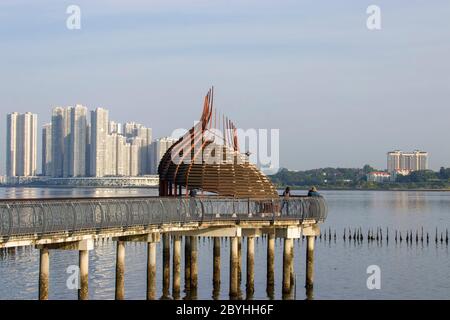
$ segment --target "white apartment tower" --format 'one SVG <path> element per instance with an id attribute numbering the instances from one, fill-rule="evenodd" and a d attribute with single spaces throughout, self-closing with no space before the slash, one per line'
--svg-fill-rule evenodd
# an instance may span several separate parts
<path id="1" fill-rule="evenodd" d="M 108 110 L 101 108 L 97 108 L 96 110 L 91 112 L 91 150 L 90 155 L 91 159 L 90 170 L 91 170 L 90 175 L 94 177 L 102 177 L 106 175 L 107 171 L 108 162 L 107 155 L 107 139 L 109 131 L 109 114 Z"/>
<path id="2" fill-rule="evenodd" d="M 70 133 L 68 141 L 69 146 L 68 150 L 69 154 L 69 170 L 68 175 L 71 177 L 82 177 L 87 175 L 86 166 L 86 154 L 88 137 L 87 128 L 87 108 L 81 105 L 77 105 L 73 108 L 70 108 Z"/>
<path id="3" fill-rule="evenodd" d="M 51 176 L 56 177 L 81 177 L 87 175 L 86 164 L 86 150 L 88 141 L 87 108 L 81 105 L 77 105 L 74 107 L 57 107 L 53 109 L 52 116 L 51 132 L 52 172 Z"/>
<path id="4" fill-rule="evenodd" d="M 18 176 L 36 176 L 37 158 L 37 115 L 28 112 L 24 114 L 20 114 L 15 112 L 7 115 L 7 127 L 6 174 L 11 177 Z"/>

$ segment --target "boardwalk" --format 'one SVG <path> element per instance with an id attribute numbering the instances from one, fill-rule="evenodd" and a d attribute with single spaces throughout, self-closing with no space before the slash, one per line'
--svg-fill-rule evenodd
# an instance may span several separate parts
<path id="1" fill-rule="evenodd" d="M 106 198 L 0 200 L 0 248 L 34 245 L 40 252 L 39 299 L 48 299 L 50 250 L 79 250 L 80 284 L 79 299 L 88 299 L 88 272 L 89 250 L 94 249 L 93 241 L 104 238 L 113 238 L 117 243 L 116 272 L 116 299 L 124 299 L 125 241 L 148 242 L 147 291 L 148 299 L 155 299 L 156 245 L 162 238 L 163 246 L 163 296 L 169 296 L 170 284 L 170 271 L 171 237 L 173 241 L 173 255 L 172 275 L 173 297 L 179 297 L 181 270 L 181 238 L 185 236 L 185 278 L 190 284 L 189 291 L 194 299 L 197 286 L 197 245 L 198 237 L 230 238 L 230 298 L 236 298 L 238 294 L 238 276 L 242 260 L 240 246 L 242 237 L 247 238 L 247 286 L 251 289 L 253 280 L 254 238 L 264 234 L 268 235 L 267 264 L 268 286 L 273 285 L 274 241 L 276 237 L 284 238 L 283 269 L 283 292 L 287 294 L 292 289 L 291 268 L 292 270 L 293 239 L 298 238 L 302 235 L 307 237 L 307 269 L 306 286 L 313 287 L 313 254 L 315 237 L 319 234 L 318 224 L 326 220 L 327 210 L 325 200 L 319 197 L 293 197 L 289 200 L 277 199 L 239 199 L 216 197 L 135 197 L 131 198 Z M 220 241 L 215 241 L 214 262 L 221 259 L 217 256 L 220 246 Z M 215 263 L 215 272 L 221 272 Z"/>

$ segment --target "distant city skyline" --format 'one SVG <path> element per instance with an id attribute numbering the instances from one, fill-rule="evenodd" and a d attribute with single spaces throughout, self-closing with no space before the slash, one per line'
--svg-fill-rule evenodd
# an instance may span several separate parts
<path id="1" fill-rule="evenodd" d="M 44 124 L 41 129 L 37 127 L 38 115 L 29 113 L 20 114 L 16 112 L 8 114 L 6 127 L 7 133 L 7 149 L 5 155 L 7 161 L 6 176 L 11 177 L 27 177 L 39 175 L 56 178 L 89 177 L 135 177 L 156 174 L 159 161 L 162 156 L 176 139 L 165 137 L 153 139 L 152 129 L 136 122 L 129 122 L 123 123 L 109 120 L 109 110 L 102 108 L 97 108 L 91 111 L 80 103 L 74 106 L 54 107 L 51 111 L 51 122 Z M 38 167 L 38 155 L 40 155 L 40 163 Z M 38 129 L 41 133 L 38 139 Z"/>
<path id="2" fill-rule="evenodd" d="M 450 20 L 450 2 L 438 0 L 431 5 L 422 1 L 378 1 L 382 18 L 382 30 L 372 31 L 366 28 L 368 2 L 350 1 L 243 1 L 157 0 L 149 2 L 131 0 L 126 3 L 115 1 L 104 3 L 82 0 L 76 2 L 81 9 L 81 30 L 68 30 L 66 26 L 68 0 L 56 2 L 47 0 L 36 2 L 7 0 L 0 3 L 0 37 L 2 41 L 0 92 L 2 97 L 0 123 L 6 124 L 6 114 L 13 111 L 38 113 L 38 127 L 50 122 L 48 110 L 55 106 L 80 104 L 92 109 L 100 106 L 109 110 L 111 118 L 138 122 L 153 129 L 153 135 L 159 137 L 168 136 L 175 128 L 188 128 L 201 112 L 203 94 L 211 85 L 215 86 L 215 105 L 230 116 L 240 128 L 280 129 L 280 166 L 295 170 L 329 167 L 360 167 L 367 163 L 382 170 L 386 165 L 386 152 L 390 150 L 427 150 L 430 155 L 429 169 L 438 170 L 441 166 L 450 167 L 450 148 L 446 147 L 450 130 L 447 122 L 450 117 Z M 5 150 L 6 131 L 0 131 L 0 150 Z M 0 173 L 5 174 L 5 154 L 0 154 Z"/>
<path id="3" fill-rule="evenodd" d="M 28 152 L 28 160 L 14 159 L 18 163 L 24 162 L 18 172 L 26 172 L 25 176 L 40 174 L 55 177 L 93 177 L 116 176 L 136 176 L 150 174 L 157 174 L 158 162 L 167 150 L 178 138 L 168 136 L 152 139 L 152 129 L 135 122 L 126 122 L 114 121 L 109 119 L 109 110 L 102 108 L 97 108 L 89 112 L 88 108 L 80 104 L 74 106 L 52 108 L 51 122 L 43 124 L 41 128 L 37 128 L 37 115 L 29 113 L 20 114 L 16 112 L 8 114 L 7 125 L 7 139 L 8 149 L 12 145 L 29 145 L 30 150 L 36 150 L 36 157 Z M 377 167 L 377 169 L 385 169 L 389 172 L 403 172 L 429 169 L 429 153 L 415 149 L 412 153 L 398 150 L 388 151 L 386 168 Z M 10 172 L 16 172 L 15 165 L 11 166 L 11 160 L 7 160 L 6 175 Z M 23 134 L 19 137 L 11 134 L 13 130 L 27 132 L 31 135 L 27 138 Z M 31 131 L 40 129 L 40 139 Z M 7 149 L 6 159 L 13 158 Z M 41 167 L 36 165 L 40 154 Z M 121 156 L 124 151 L 128 158 Z M 32 145 L 28 140 L 34 140 Z M 38 141 L 41 147 L 37 149 Z M 27 172 L 25 166 L 30 166 Z M 374 165 L 367 162 L 363 164 Z"/>

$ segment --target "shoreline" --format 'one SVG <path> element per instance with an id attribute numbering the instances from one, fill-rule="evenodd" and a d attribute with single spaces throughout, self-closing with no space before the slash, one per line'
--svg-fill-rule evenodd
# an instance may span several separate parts
<path id="1" fill-rule="evenodd" d="M 410 188 L 399 188 L 385 189 L 353 188 L 324 188 L 318 187 L 316 186 L 319 192 L 322 191 L 373 191 L 384 192 L 401 191 L 428 192 L 450 192 L 450 188 L 436 189 L 414 188 L 408 189 Z M 289 186 L 292 191 L 303 191 L 307 192 L 310 188 L 301 188 Z M 277 187 L 278 190 L 283 190 L 287 187 L 286 186 L 284 187 Z"/>
<path id="2" fill-rule="evenodd" d="M 76 189 L 158 189 L 160 186 L 81 186 L 59 185 L 25 185 L 0 185 L 0 188 L 53 188 Z M 319 191 L 367 191 L 388 192 L 397 191 L 432 192 L 450 192 L 450 188 L 437 189 L 407 188 L 378 189 L 350 188 L 325 188 L 317 187 Z M 303 191 L 308 192 L 309 188 L 308 187 L 304 188 L 290 186 L 292 191 Z M 281 187 L 277 186 L 278 191 L 283 191 L 287 186 Z"/>
<path id="3" fill-rule="evenodd" d="M 0 188 L 54 188 L 75 189 L 79 189 L 77 188 L 84 189 L 138 189 L 157 189 L 160 187 L 158 186 L 108 186 L 104 186 L 98 185 L 100 186 L 81 186 L 73 185 L 75 186 L 67 185 L 35 185 L 37 184 L 29 185 L 25 185 L 21 184 L 23 185 L 0 185 Z"/>

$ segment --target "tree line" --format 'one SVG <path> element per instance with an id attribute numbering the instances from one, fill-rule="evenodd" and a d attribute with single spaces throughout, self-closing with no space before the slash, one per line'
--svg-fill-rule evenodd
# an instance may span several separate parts
<path id="1" fill-rule="evenodd" d="M 303 171 L 292 171 L 284 168 L 279 170 L 276 174 L 269 176 L 273 183 L 280 187 L 288 186 L 302 188 L 313 186 L 325 188 L 334 188 L 375 189 L 446 189 L 450 188 L 450 168 L 446 168 L 442 167 L 439 171 L 426 170 L 413 172 L 408 175 L 397 175 L 396 180 L 391 182 L 386 182 L 380 183 L 367 181 L 367 174 L 374 171 L 379 171 L 369 165 L 366 165 L 362 168 L 322 168 Z"/>

